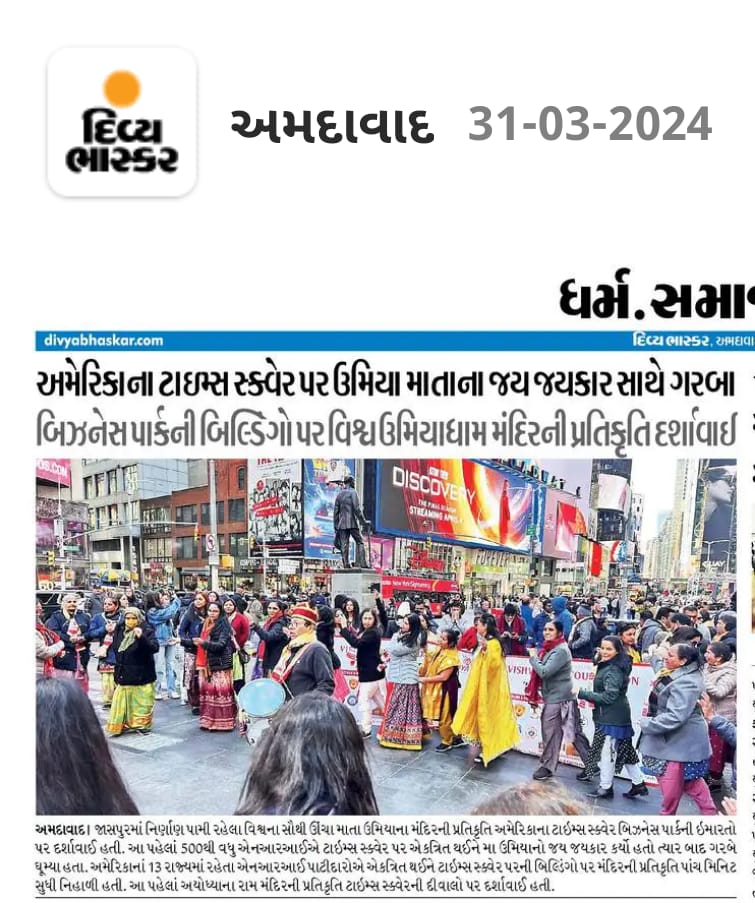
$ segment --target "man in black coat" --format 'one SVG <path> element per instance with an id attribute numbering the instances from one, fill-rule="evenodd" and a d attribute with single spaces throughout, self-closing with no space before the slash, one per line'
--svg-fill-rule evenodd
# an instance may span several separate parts
<path id="1" fill-rule="evenodd" d="M 272 676 L 275 680 L 282 683 L 292 698 L 308 692 L 318 691 L 331 696 L 335 687 L 333 661 L 329 649 L 316 639 L 317 612 L 309 606 L 302 603 L 291 610 L 289 627 L 285 630 L 291 641 L 283 651 Z"/>
<path id="2" fill-rule="evenodd" d="M 334 506 L 334 528 L 336 536 L 336 546 L 340 549 L 344 568 L 352 567 L 349 560 L 350 550 L 350 541 L 353 537 L 355 544 L 355 567 L 363 568 L 367 567 L 364 542 L 360 528 L 368 529 L 369 523 L 363 515 L 360 501 L 354 486 L 354 478 L 348 475 L 343 481 L 344 487 L 337 495 Z"/>

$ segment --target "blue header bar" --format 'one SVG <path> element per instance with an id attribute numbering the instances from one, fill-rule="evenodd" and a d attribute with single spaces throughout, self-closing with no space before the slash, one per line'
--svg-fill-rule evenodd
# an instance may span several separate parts
<path id="1" fill-rule="evenodd" d="M 755 351 L 755 332 L 569 331 L 466 331 L 415 331 L 270 331 L 266 332 L 220 331 L 109 332 L 105 331 L 36 331 L 36 351 L 77 352 L 111 351 L 206 352 L 307 352 L 316 351 L 361 353 L 374 352 L 514 352 L 599 352 L 638 351 L 656 353 L 663 351 Z"/>

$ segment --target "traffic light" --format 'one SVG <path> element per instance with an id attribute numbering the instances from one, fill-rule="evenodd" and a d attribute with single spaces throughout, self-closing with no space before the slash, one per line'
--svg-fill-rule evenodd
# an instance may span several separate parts
<path id="1" fill-rule="evenodd" d="M 194 541 L 198 543 L 199 537 L 199 524 L 197 523 L 194 528 Z"/>
<path id="2" fill-rule="evenodd" d="M 51 566 L 55 564 L 55 551 L 51 550 L 46 552 L 47 558 L 47 564 Z"/>

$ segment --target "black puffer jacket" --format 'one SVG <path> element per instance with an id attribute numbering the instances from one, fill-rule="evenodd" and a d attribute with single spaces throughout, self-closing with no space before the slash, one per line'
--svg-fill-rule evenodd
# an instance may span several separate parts
<path id="1" fill-rule="evenodd" d="M 597 666 L 592 690 L 580 689 L 578 697 L 594 704 L 593 721 L 597 724 L 616 726 L 626 726 L 631 724 L 631 712 L 627 696 L 627 691 L 632 669 L 632 664 L 628 656 L 621 654 L 607 661 L 601 661 Z"/>
<path id="2" fill-rule="evenodd" d="M 205 642 L 208 659 L 208 666 L 211 673 L 222 671 L 231 670 L 234 648 L 232 640 L 233 632 L 230 624 L 225 616 L 220 616 Z"/>
<path id="3" fill-rule="evenodd" d="M 347 629 L 342 629 L 341 636 L 348 644 L 356 649 L 356 660 L 358 675 L 360 683 L 380 681 L 385 678 L 385 669 L 378 669 L 381 664 L 381 632 L 376 628 L 368 628 L 359 636 Z"/>
<path id="4" fill-rule="evenodd" d="M 145 624 L 141 625 L 142 636 L 138 638 L 123 652 L 117 651 L 124 637 L 125 629 L 124 623 L 119 623 L 114 632 L 112 648 L 116 649 L 115 658 L 114 680 L 117 685 L 128 686 L 140 686 L 155 682 L 156 678 L 154 659 L 154 654 L 159 651 L 159 645 L 152 628 Z"/>
<path id="5" fill-rule="evenodd" d="M 333 667 L 336 670 L 341 668 L 340 660 L 334 649 L 335 627 L 334 613 L 332 609 L 326 606 L 321 606 L 318 610 L 319 619 L 316 628 L 316 632 L 317 640 L 325 646 L 330 653 Z"/>
<path id="6" fill-rule="evenodd" d="M 265 674 L 274 669 L 280 658 L 283 648 L 288 644 L 289 639 L 283 631 L 288 625 L 288 618 L 282 617 L 274 621 L 267 630 L 263 626 L 252 624 L 251 628 L 265 644 L 262 666 Z"/>

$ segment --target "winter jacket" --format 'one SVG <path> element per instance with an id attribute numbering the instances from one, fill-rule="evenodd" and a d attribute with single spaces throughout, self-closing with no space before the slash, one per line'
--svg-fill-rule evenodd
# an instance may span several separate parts
<path id="1" fill-rule="evenodd" d="M 76 648 L 79 649 L 79 656 L 82 669 L 86 670 L 90 657 L 89 643 L 90 639 L 89 635 L 91 623 L 89 615 L 83 612 L 77 611 L 74 616 L 85 642 L 84 646 L 80 644 L 76 647 L 70 640 L 68 632 L 69 617 L 61 610 L 54 613 L 46 623 L 48 628 L 58 634 L 65 644 L 63 656 L 52 659 L 55 670 L 77 671 L 76 656 Z"/>
<path id="2" fill-rule="evenodd" d="M 657 621 L 653 619 L 647 619 L 640 629 L 637 639 L 637 645 L 644 657 L 649 652 L 649 648 L 658 643 L 658 634 L 665 632 L 661 624 Z"/>
<path id="3" fill-rule="evenodd" d="M 265 673 L 274 669 L 278 662 L 284 648 L 288 643 L 290 639 L 282 632 L 289 622 L 284 616 L 273 623 L 268 631 L 262 625 L 252 625 L 252 629 L 265 644 L 262 666 Z"/>
<path id="4" fill-rule="evenodd" d="M 145 622 L 141 626 L 142 635 L 138 638 L 123 652 L 118 651 L 125 634 L 125 627 L 123 623 L 119 623 L 114 632 L 112 646 L 115 650 L 115 663 L 114 678 L 116 685 L 127 686 L 141 686 L 156 682 L 156 676 L 154 654 L 159 651 L 159 645 L 151 628 Z"/>
<path id="5" fill-rule="evenodd" d="M 551 601 L 553 609 L 553 619 L 561 622 L 563 626 L 563 633 L 565 637 L 569 637 L 574 624 L 574 620 L 573 616 L 566 607 L 567 599 L 563 596 L 556 596 Z"/>
<path id="6" fill-rule="evenodd" d="M 101 645 L 107 633 L 106 628 L 107 623 L 115 621 L 116 626 L 122 622 L 122 616 L 120 612 L 116 613 L 114 617 L 108 617 L 103 612 L 93 617 L 90 623 L 90 629 L 89 634 L 92 640 L 97 640 Z M 99 659 L 100 664 L 115 665 L 116 646 L 111 642 L 106 657 Z"/>
<path id="7" fill-rule="evenodd" d="M 341 665 L 340 660 L 334 650 L 335 627 L 334 610 L 327 606 L 321 606 L 319 610 L 319 620 L 316 626 L 316 634 L 317 640 L 321 643 L 329 650 L 334 670 L 340 669 Z"/>
<path id="8" fill-rule="evenodd" d="M 295 697 L 313 691 L 321 692 L 331 696 L 335 687 L 334 672 L 330 651 L 319 642 L 313 641 L 308 647 L 294 666 L 286 681 L 286 685 L 291 696 Z"/>
<path id="9" fill-rule="evenodd" d="M 708 726 L 702 714 L 698 701 L 704 690 L 703 672 L 693 663 L 688 663 L 671 672 L 669 682 L 658 689 L 658 708 L 655 717 L 642 717 L 640 724 L 641 732 L 640 749 L 643 754 L 667 761 L 678 762 L 698 762 L 711 757 L 711 747 L 708 734 Z"/>
<path id="10" fill-rule="evenodd" d="M 207 651 L 208 669 L 212 673 L 231 670 L 233 663 L 233 657 L 234 649 L 232 641 L 233 630 L 226 617 L 219 617 L 205 642 L 204 646 Z"/>
<path id="11" fill-rule="evenodd" d="M 713 708 L 714 714 L 722 716 L 728 720 L 736 723 L 737 699 L 737 672 L 735 659 L 731 658 L 717 667 L 707 664 L 703 670 L 703 676 L 706 692 L 710 698 Z"/>
<path id="12" fill-rule="evenodd" d="M 418 684 L 418 665 L 419 645 L 411 647 L 403 643 L 397 636 L 388 643 L 386 651 L 391 655 L 386 674 L 386 679 L 390 682 L 400 684 Z"/>
<path id="13" fill-rule="evenodd" d="M 173 619 L 178 612 L 180 607 L 178 599 L 173 599 L 165 608 L 157 607 L 152 608 L 148 611 L 146 616 L 148 624 L 153 628 L 157 640 L 160 646 L 166 646 L 173 637 Z"/>
<path id="14" fill-rule="evenodd" d="M 575 622 L 569 640 L 569 647 L 574 659 L 592 660 L 594 650 L 597 645 L 594 640 L 596 625 L 595 619 L 591 615 L 580 619 Z"/>
<path id="15" fill-rule="evenodd" d="M 726 633 L 716 641 L 723 643 L 731 648 L 735 656 L 736 654 L 736 627 L 735 629 Z"/>
<path id="16" fill-rule="evenodd" d="M 523 602 L 520 606 L 520 614 L 524 622 L 528 636 L 531 636 L 533 631 L 533 623 L 534 617 L 531 605 Z"/>
<path id="17" fill-rule="evenodd" d="M 719 715 L 714 715 L 709 724 L 712 729 L 718 733 L 729 746 L 736 750 L 737 740 L 737 733 L 736 724 Z M 736 791 L 737 783 L 737 775 L 736 754 L 732 762 L 732 789 Z"/>
<path id="18" fill-rule="evenodd" d="M 532 633 L 534 642 L 537 648 L 542 648 L 544 642 L 543 629 L 545 625 L 552 620 L 552 615 L 547 612 L 543 611 L 533 617 L 533 622 Z"/>
<path id="19" fill-rule="evenodd" d="M 542 686 L 541 690 L 544 703 L 553 703 L 567 701 L 572 699 L 572 659 L 571 654 L 566 643 L 561 643 L 546 653 L 542 660 L 535 656 L 531 657 L 530 661 L 533 668 L 542 679 Z"/>
<path id="20" fill-rule="evenodd" d="M 616 726 L 631 725 L 631 712 L 627 696 L 627 692 L 632 666 L 628 656 L 620 655 L 608 661 L 602 661 L 597 665 L 592 690 L 580 689 L 578 697 L 594 704 L 593 721 L 597 724 Z"/>
<path id="21" fill-rule="evenodd" d="M 201 634 L 205 615 L 199 612 L 192 602 L 188 607 L 180 623 L 178 631 L 181 646 L 191 653 L 196 653 L 196 648 L 192 640 Z"/>
<path id="22" fill-rule="evenodd" d="M 381 636 L 378 630 L 374 628 L 368 628 L 358 638 L 354 632 L 342 628 L 341 636 L 348 644 L 356 649 L 356 660 L 359 682 L 364 683 L 382 680 L 385 676 L 385 670 L 378 670 L 381 663 L 380 649 L 381 645 Z"/>

